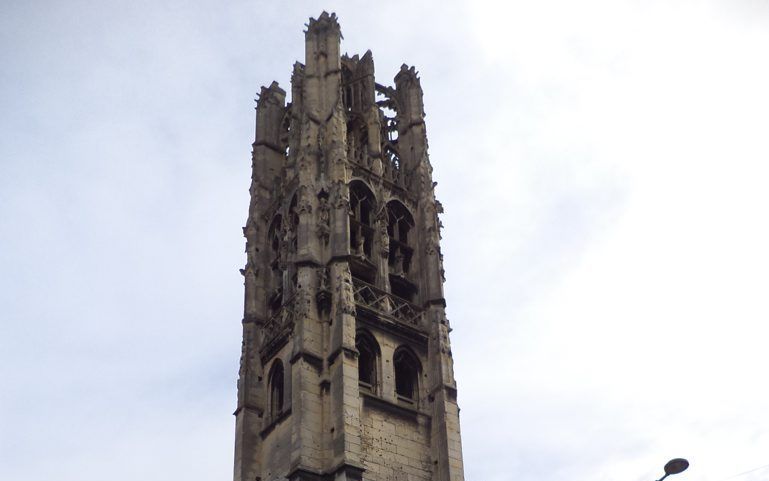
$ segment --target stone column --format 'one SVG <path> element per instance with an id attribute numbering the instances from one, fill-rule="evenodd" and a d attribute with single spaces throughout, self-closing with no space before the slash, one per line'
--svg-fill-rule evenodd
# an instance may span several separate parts
<path id="1" fill-rule="evenodd" d="M 246 241 L 247 263 L 241 272 L 244 276 L 245 293 L 244 300 L 243 341 L 238 383 L 238 402 L 236 410 L 236 443 L 234 481 L 252 480 L 259 474 L 260 468 L 258 452 L 260 441 L 259 432 L 264 411 L 262 372 L 258 351 L 262 338 L 260 328 L 267 321 L 266 294 L 268 272 L 265 267 L 268 262 L 265 257 L 267 250 L 267 227 L 261 218 L 267 205 L 271 202 L 273 192 L 272 185 L 280 175 L 284 164 L 283 128 L 282 123 L 285 112 L 285 92 L 274 82 L 268 87 L 262 87 L 257 104 L 256 132 L 252 155 L 252 177 L 248 218 L 243 231 Z"/>
<path id="2" fill-rule="evenodd" d="M 437 304 L 430 306 L 426 314 L 430 323 L 430 334 L 428 350 L 429 376 L 428 374 L 429 392 L 428 397 L 432 404 L 431 443 L 431 452 L 435 468 L 433 475 L 436 481 L 463 481 L 464 479 L 456 384 L 453 373 L 453 361 L 449 339 L 450 328 L 443 307 Z"/>

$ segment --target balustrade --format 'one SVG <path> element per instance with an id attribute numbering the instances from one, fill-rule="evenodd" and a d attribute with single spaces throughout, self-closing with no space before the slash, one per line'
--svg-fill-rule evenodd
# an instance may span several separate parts
<path id="1" fill-rule="evenodd" d="M 354 294 L 354 299 L 357 304 L 370 309 L 376 312 L 393 318 L 408 325 L 419 326 L 422 314 L 422 310 L 417 306 L 405 300 L 381 290 L 372 285 L 358 279 L 353 278 Z"/>

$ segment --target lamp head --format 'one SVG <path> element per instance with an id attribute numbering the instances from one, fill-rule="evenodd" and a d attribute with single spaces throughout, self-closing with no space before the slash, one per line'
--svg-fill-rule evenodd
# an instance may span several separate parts
<path id="1" fill-rule="evenodd" d="M 667 475 L 677 474 L 682 472 L 689 467 L 689 463 L 686 459 L 680 458 L 676 458 L 671 460 L 664 466 L 664 470 Z"/>

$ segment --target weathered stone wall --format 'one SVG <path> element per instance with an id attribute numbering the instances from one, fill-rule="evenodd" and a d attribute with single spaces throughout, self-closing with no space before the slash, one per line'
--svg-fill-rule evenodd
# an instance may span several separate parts
<path id="1" fill-rule="evenodd" d="M 448 325 L 444 312 L 442 256 L 440 250 L 440 204 L 435 198 L 425 130 L 421 86 L 415 69 L 403 65 L 395 78 L 395 88 L 375 83 L 373 55 L 340 56 L 341 31 L 334 14 L 323 13 L 318 19 L 310 19 L 305 34 L 305 63 L 294 64 L 290 103 L 276 82 L 261 90 L 257 104 L 257 124 L 252 161 L 251 203 L 245 228 L 247 263 L 243 270 L 245 295 L 242 350 L 236 414 L 235 481 L 463 481 L 459 422 Z M 284 403 L 280 410 L 271 405 L 270 373 L 276 358 L 282 360 Z M 375 341 L 376 382 L 368 383 L 371 355 L 364 348 L 369 339 Z M 398 383 L 395 374 L 395 357 L 401 367 Z M 371 335 L 359 338 L 361 328 Z"/>
<path id="2" fill-rule="evenodd" d="M 363 459 L 365 468 L 364 479 L 368 481 L 405 481 L 432 480 L 429 444 L 429 417 L 421 415 L 398 414 L 396 410 L 375 406 L 363 397 L 361 399 L 362 421 L 362 437 Z"/>
<path id="3" fill-rule="evenodd" d="M 286 468 L 290 464 L 291 447 L 291 428 L 289 419 L 284 419 L 278 422 L 272 431 L 265 435 L 262 441 L 261 459 L 262 469 L 261 477 L 264 481 L 285 480 Z"/>

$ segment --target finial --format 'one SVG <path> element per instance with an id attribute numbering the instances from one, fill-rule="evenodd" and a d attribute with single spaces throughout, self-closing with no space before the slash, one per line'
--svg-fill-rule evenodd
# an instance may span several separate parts
<path id="1" fill-rule="evenodd" d="M 330 14 L 324 10 L 318 18 L 319 19 L 310 18 L 309 23 L 304 25 L 308 28 L 304 33 L 310 33 L 323 32 L 329 30 L 335 31 L 341 35 L 340 27 L 335 12 Z"/>
<path id="2" fill-rule="evenodd" d="M 394 79 L 397 84 L 405 82 L 411 83 L 415 83 L 419 84 L 419 80 L 418 73 L 413 65 L 410 67 L 405 63 L 401 65 L 400 70 Z"/>
<path id="3" fill-rule="evenodd" d="M 260 91 L 257 95 L 256 101 L 258 105 L 265 101 L 269 101 L 274 98 L 277 102 L 282 102 L 282 100 L 278 100 L 276 97 L 285 98 L 286 93 L 279 85 L 277 81 L 273 81 L 269 87 L 262 86 Z"/>

